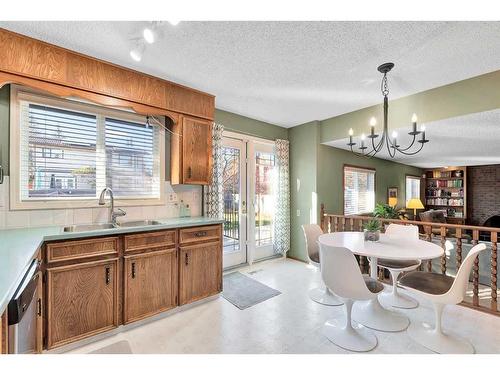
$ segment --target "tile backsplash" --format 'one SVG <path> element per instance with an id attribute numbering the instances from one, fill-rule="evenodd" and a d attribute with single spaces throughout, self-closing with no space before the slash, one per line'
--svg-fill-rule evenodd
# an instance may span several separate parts
<path id="1" fill-rule="evenodd" d="M 41 210 L 21 210 L 11 211 L 9 208 L 9 178 L 6 176 L 3 184 L 0 184 L 0 229 L 6 229 L 26 227 L 37 227 L 57 225 L 66 226 L 64 225 L 99 223 L 106 222 L 108 218 L 109 208 L 107 202 L 106 207 L 88 208 Z M 159 206 L 136 206 L 123 208 L 127 213 L 125 217 L 120 219 L 128 221 L 133 220 L 168 218 L 179 217 L 179 204 L 181 200 L 190 206 L 191 212 L 191 216 L 199 216 L 202 214 L 201 199 L 202 190 L 200 186 L 186 185 L 179 185 L 171 186 L 169 182 L 166 182 L 164 187 L 166 196 L 173 191 L 177 196 L 177 203 L 169 203 Z"/>

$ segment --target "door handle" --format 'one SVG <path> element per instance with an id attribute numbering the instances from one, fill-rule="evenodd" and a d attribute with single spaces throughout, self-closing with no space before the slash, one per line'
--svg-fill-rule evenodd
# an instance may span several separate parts
<path id="1" fill-rule="evenodd" d="M 188 178 L 192 178 L 192 168 L 190 167 L 188 167 Z"/>
<path id="2" fill-rule="evenodd" d="M 136 267 L 135 262 L 132 262 L 131 267 L 131 277 L 134 279 L 136 276 Z"/>
<path id="3" fill-rule="evenodd" d="M 105 268 L 105 279 L 106 285 L 109 285 L 110 281 L 110 268 L 109 266 Z"/>

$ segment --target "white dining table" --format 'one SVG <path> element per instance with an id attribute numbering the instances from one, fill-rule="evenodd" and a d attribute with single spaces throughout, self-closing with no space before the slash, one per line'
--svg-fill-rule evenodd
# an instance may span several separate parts
<path id="1" fill-rule="evenodd" d="M 426 260 L 432 259 L 440 257 L 444 254 L 444 250 L 439 246 L 431 242 L 416 239 L 397 236 L 389 236 L 385 234 L 380 234 L 380 240 L 376 242 L 370 241 L 364 241 L 364 232 L 336 232 L 324 234 L 319 236 L 318 240 L 321 245 L 346 248 L 350 250 L 355 254 L 367 257 L 370 262 L 370 276 L 376 280 L 378 276 L 377 271 L 378 258 L 401 260 L 411 260 L 415 259 Z M 353 319 L 366 326 L 378 330 L 391 332 L 400 331 L 406 329 L 409 324 L 408 318 L 400 313 L 383 308 L 377 298 L 372 300 L 355 304 L 353 310 Z"/>

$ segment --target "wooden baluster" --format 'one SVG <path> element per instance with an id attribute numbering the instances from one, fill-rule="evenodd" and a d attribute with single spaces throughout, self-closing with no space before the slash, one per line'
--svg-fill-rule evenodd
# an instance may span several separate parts
<path id="1" fill-rule="evenodd" d="M 446 228 L 444 227 L 440 227 L 440 232 L 441 248 L 442 246 L 443 250 L 446 250 L 446 244 L 445 246 L 446 240 Z M 441 272 L 443 275 L 446 274 L 446 251 L 445 251 L 441 258 Z"/>
<path id="2" fill-rule="evenodd" d="M 363 220 L 361 219 L 359 219 L 358 231 L 363 232 Z"/>
<path id="3" fill-rule="evenodd" d="M 354 231 L 354 220 L 355 219 L 351 218 L 349 220 L 349 231 Z"/>
<path id="4" fill-rule="evenodd" d="M 426 239 L 428 242 L 432 242 L 432 227 L 428 226 L 423 227 L 425 228 L 424 230 L 426 234 Z M 427 263 L 427 270 L 428 272 L 432 272 L 432 259 L 429 259 Z"/>
<path id="5" fill-rule="evenodd" d="M 331 233 L 333 229 L 333 218 L 332 216 L 328 216 L 327 219 L 326 229 L 327 233 Z"/>
<path id="6" fill-rule="evenodd" d="M 495 312 L 497 312 L 497 246 L 498 232 L 491 232 L 491 309 Z"/>
<path id="7" fill-rule="evenodd" d="M 324 203 L 321 203 L 320 208 L 320 224 L 321 228 L 324 233 L 328 232 L 327 228 L 326 227 L 327 222 L 326 219 L 327 219 L 325 216 L 325 208 Z"/>
<path id="8" fill-rule="evenodd" d="M 345 230 L 345 224 L 346 222 L 345 217 L 342 217 L 340 221 L 340 223 L 341 231 L 344 232 Z"/>
<path id="9" fill-rule="evenodd" d="M 457 228 L 455 233 L 457 246 L 456 249 L 456 271 L 458 272 L 462 262 L 462 230 L 461 228 Z"/>
<path id="10" fill-rule="evenodd" d="M 335 229 L 332 231 L 337 232 L 339 231 L 339 227 L 338 223 L 339 219 L 336 215 L 334 218 L 334 225 L 333 229 Z"/>
<path id="11" fill-rule="evenodd" d="M 360 256 L 360 268 L 362 273 L 365 273 L 366 263 L 366 258 L 364 256 Z"/>
<path id="12" fill-rule="evenodd" d="M 479 256 L 476 258 L 474 262 L 473 269 L 473 305 L 475 306 L 479 306 Z M 479 235 L 479 231 L 477 230 L 473 230 L 473 238 L 472 242 L 473 246 L 477 245 L 478 243 Z"/>

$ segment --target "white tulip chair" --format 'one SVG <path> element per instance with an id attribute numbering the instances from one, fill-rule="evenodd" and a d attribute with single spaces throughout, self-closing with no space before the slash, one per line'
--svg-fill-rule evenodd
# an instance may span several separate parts
<path id="1" fill-rule="evenodd" d="M 323 232 L 320 226 L 313 224 L 304 224 L 302 227 L 304 234 L 307 253 L 308 255 L 309 263 L 321 269 L 319 254 L 318 238 Z M 313 301 L 324 305 L 333 306 L 339 306 L 343 303 L 335 296 L 331 292 L 326 286 L 312 289 L 309 292 L 309 296 Z"/>
<path id="2" fill-rule="evenodd" d="M 433 303 L 435 312 L 435 323 L 434 328 L 429 328 L 423 325 L 412 322 L 408 329 L 409 336 L 415 341 L 429 349 L 437 353 L 450 354 L 470 354 L 474 353 L 474 347 L 467 340 L 453 336 L 448 333 L 443 332 L 442 325 L 442 317 L 444 306 L 451 304 L 457 304 L 463 301 L 466 293 L 469 281 L 469 276 L 475 260 L 481 251 L 486 249 L 485 243 L 481 243 L 473 247 L 469 252 L 459 269 L 455 278 L 446 275 L 428 272 L 416 271 L 403 276 L 399 281 L 399 285 L 418 296 L 428 300 Z"/>
<path id="3" fill-rule="evenodd" d="M 418 305 L 418 301 L 408 296 L 400 294 L 397 289 L 397 282 L 401 273 L 415 270 L 420 266 L 421 262 L 419 259 L 412 260 L 378 259 L 378 266 L 385 268 L 390 272 L 392 281 L 392 291 L 389 293 L 383 293 L 379 296 L 379 300 L 383 303 L 398 308 L 416 308 Z M 389 237 L 394 238 L 400 238 L 405 241 L 419 240 L 418 226 L 412 225 L 389 224 L 384 233 Z"/>
<path id="4" fill-rule="evenodd" d="M 320 244 L 321 274 L 326 286 L 344 302 L 344 309 L 346 316 L 346 320 L 344 324 L 335 319 L 328 320 L 323 327 L 323 332 L 330 341 L 338 346 L 351 351 L 360 352 L 370 351 L 377 346 L 377 337 L 367 328 L 357 323 L 353 323 L 351 319 L 352 307 L 355 301 L 367 301 L 376 298 L 378 293 L 383 290 L 383 285 L 378 281 L 367 276 L 362 275 L 358 264 L 354 255 L 349 249 L 341 247 L 336 247 Z"/>

